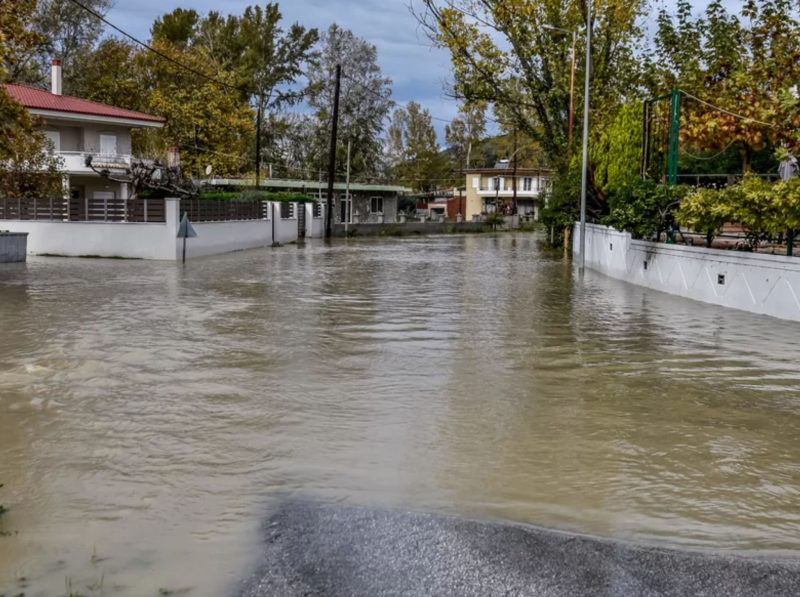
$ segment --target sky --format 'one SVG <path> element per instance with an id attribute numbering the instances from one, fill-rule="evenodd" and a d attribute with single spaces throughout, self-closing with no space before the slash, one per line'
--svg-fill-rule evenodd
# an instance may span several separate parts
<path id="1" fill-rule="evenodd" d="M 450 71 L 449 53 L 433 47 L 409 10 L 409 0 L 278 0 L 286 25 L 296 22 L 322 30 L 334 22 L 373 43 L 378 49 L 379 63 L 384 73 L 393 80 L 393 100 L 403 103 L 413 100 L 428 108 L 433 116 L 450 120 L 457 114 L 457 102 L 446 97 L 444 92 Z M 148 39 L 151 24 L 158 15 L 169 12 L 178 7 L 195 9 L 203 15 L 211 9 L 226 14 L 240 14 L 249 4 L 264 3 L 264 0 L 115 0 L 115 5 L 107 15 L 109 21 L 141 39 Z M 433 121 L 441 138 L 445 122 Z"/>
<path id="2" fill-rule="evenodd" d="M 441 49 L 433 48 L 408 7 L 411 1 L 418 8 L 421 0 L 278 0 L 286 24 L 298 22 L 306 26 L 323 30 L 334 22 L 377 46 L 379 63 L 384 73 L 393 80 L 393 99 L 404 104 L 413 100 L 427 108 L 435 118 L 450 120 L 457 114 L 458 103 L 446 96 L 445 91 L 450 75 L 449 53 Z M 115 4 L 107 16 L 111 22 L 141 39 L 148 39 L 150 27 L 155 18 L 178 7 L 193 8 L 203 15 L 213 9 L 225 14 L 240 14 L 248 4 L 264 3 L 267 0 L 115 0 Z M 445 121 L 433 120 L 442 143 Z M 674 0 L 652 0 L 655 9 L 663 5 L 674 6 Z M 723 4 L 737 12 L 741 1 L 727 0 Z M 693 0 L 696 10 L 702 10 L 708 4 L 703 0 Z M 645 21 L 652 22 L 652 16 Z"/>

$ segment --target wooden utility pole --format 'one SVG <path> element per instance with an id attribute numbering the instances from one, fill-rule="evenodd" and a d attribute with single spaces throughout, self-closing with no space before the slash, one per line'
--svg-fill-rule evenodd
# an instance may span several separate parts
<path id="1" fill-rule="evenodd" d="M 330 150 L 329 156 L 328 179 L 326 206 L 326 218 L 325 237 L 329 239 L 332 235 L 332 220 L 334 183 L 336 164 L 336 157 L 338 126 L 339 103 L 341 76 L 341 64 L 336 65 L 334 98 L 332 120 Z"/>

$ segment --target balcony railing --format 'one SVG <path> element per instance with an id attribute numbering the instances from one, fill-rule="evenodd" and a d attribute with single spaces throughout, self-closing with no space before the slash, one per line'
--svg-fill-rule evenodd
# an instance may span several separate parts
<path id="1" fill-rule="evenodd" d="M 495 196 L 496 194 L 502 197 L 512 197 L 514 192 L 513 189 L 503 189 L 499 190 L 489 187 L 480 187 L 477 191 L 480 196 Z M 524 196 L 535 197 L 542 193 L 542 189 L 533 188 L 529 190 L 524 190 L 521 186 L 517 190 L 517 196 Z"/>
<path id="2" fill-rule="evenodd" d="M 67 172 L 89 173 L 93 170 L 85 165 L 86 157 L 92 154 L 93 158 L 93 164 L 96 169 L 123 170 L 129 167 L 131 163 L 131 156 L 126 154 L 101 154 L 94 152 L 70 151 L 62 151 L 56 153 L 64 162 L 63 169 Z"/>

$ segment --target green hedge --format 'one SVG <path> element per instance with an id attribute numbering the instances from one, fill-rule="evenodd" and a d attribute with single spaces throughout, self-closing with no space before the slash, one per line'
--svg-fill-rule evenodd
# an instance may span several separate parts
<path id="1" fill-rule="evenodd" d="M 792 238 L 800 226 L 800 179 L 795 178 L 785 182 L 769 182 L 755 175 L 747 175 L 741 182 L 723 189 L 697 189 L 683 200 L 681 206 L 676 215 L 679 221 L 693 230 L 706 236 L 706 241 L 709 247 L 722 225 L 729 222 L 740 224 L 744 229 L 749 247 L 754 251 L 761 241 L 787 234 Z"/>
<path id="2" fill-rule="evenodd" d="M 243 201 L 265 201 L 288 202 L 297 202 L 301 203 L 314 202 L 314 198 L 305 194 L 293 192 L 271 192 L 255 190 L 233 191 L 211 190 L 200 193 L 199 199 L 204 200 Z"/>

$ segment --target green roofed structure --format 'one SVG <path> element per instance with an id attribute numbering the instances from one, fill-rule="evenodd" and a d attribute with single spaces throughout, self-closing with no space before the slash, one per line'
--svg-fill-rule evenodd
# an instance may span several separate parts
<path id="1" fill-rule="evenodd" d="M 333 209 L 333 223 L 373 224 L 393 223 L 397 221 L 399 197 L 412 193 L 410 189 L 396 185 L 384 185 L 357 183 L 350 183 L 349 188 L 350 202 L 346 200 L 347 185 L 343 182 L 335 182 L 334 186 Z M 280 179 L 268 179 L 260 181 L 259 190 L 271 192 L 299 192 L 312 197 L 324 204 L 327 199 L 327 183 L 304 180 Z M 255 187 L 255 181 L 246 179 L 228 179 L 217 178 L 203 181 L 204 187 L 234 190 Z"/>

